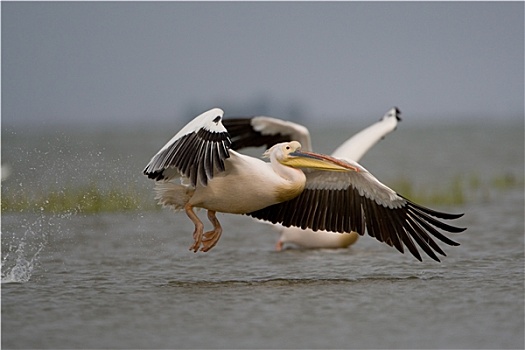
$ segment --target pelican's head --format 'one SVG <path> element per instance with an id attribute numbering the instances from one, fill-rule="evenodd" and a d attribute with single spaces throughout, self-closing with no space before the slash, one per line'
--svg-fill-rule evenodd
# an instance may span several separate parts
<path id="1" fill-rule="evenodd" d="M 305 168 L 318 169 L 330 171 L 359 171 L 357 168 L 345 162 L 329 156 L 311 152 L 305 152 L 301 151 L 301 144 L 296 141 L 291 141 L 277 144 L 273 146 L 264 153 L 263 157 L 277 160 L 280 163 L 287 166 L 295 168 Z"/>
<path id="2" fill-rule="evenodd" d="M 285 142 L 276 144 L 267 150 L 263 154 L 263 158 L 274 158 L 280 162 L 283 159 L 287 158 L 292 153 L 301 150 L 301 144 L 295 140 L 290 142 Z"/>

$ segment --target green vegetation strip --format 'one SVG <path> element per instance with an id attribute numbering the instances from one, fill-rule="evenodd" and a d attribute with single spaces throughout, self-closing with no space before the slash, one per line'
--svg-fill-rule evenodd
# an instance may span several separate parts
<path id="1" fill-rule="evenodd" d="M 7 211 L 13 212 L 28 211 L 41 211 L 57 213 L 62 212 L 96 213 L 101 212 L 113 212 L 135 210 L 152 210 L 156 208 L 155 201 L 151 192 L 145 194 L 145 190 L 137 191 L 126 190 L 114 188 L 106 190 L 93 185 L 82 188 L 66 188 L 58 190 L 52 190 L 45 193 L 28 195 L 23 193 L 9 194 L 2 194 L 1 204 L 2 212 Z"/>
<path id="2" fill-rule="evenodd" d="M 27 211 L 36 212 L 41 211 L 57 213 L 69 212 L 80 213 L 88 213 L 156 210 L 160 208 L 155 201 L 152 188 L 114 188 L 104 189 L 94 184 L 83 187 L 71 187 L 28 194 L 23 192 L 2 191 L 1 206 L 2 212 L 18 212 Z M 476 176 L 467 176 L 454 178 L 444 184 L 436 184 L 433 188 L 417 186 L 405 179 L 389 184 L 396 191 L 412 201 L 429 206 L 458 206 L 477 201 L 489 201 L 499 193 L 510 190 L 523 190 L 524 180 L 513 175 L 502 175 L 485 182 Z"/>
<path id="3" fill-rule="evenodd" d="M 414 185 L 408 180 L 401 180 L 394 183 L 391 187 L 406 198 L 418 203 L 429 206 L 446 206 L 463 205 L 471 202 L 480 201 L 489 201 L 495 196 L 502 192 L 514 190 L 518 190 L 523 191 L 524 185 L 524 179 L 511 174 L 504 174 L 492 178 L 492 179 L 483 181 L 477 175 L 462 176 L 458 176 L 452 179 L 445 184 L 436 184 L 433 188 L 425 187 L 421 188 Z"/>

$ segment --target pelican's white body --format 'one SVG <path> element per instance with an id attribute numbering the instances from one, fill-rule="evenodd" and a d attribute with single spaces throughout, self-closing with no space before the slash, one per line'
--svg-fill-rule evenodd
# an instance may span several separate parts
<path id="1" fill-rule="evenodd" d="M 245 156 L 230 149 L 230 157 L 225 162 L 225 171 L 218 174 L 208 182 L 207 186 L 198 185 L 194 188 L 190 185 L 185 183 L 161 182 L 157 183 L 156 189 L 158 193 L 157 197 L 163 205 L 170 206 L 176 210 L 182 210 L 187 203 L 194 207 L 204 208 L 218 212 L 237 214 L 243 214 L 255 211 L 280 202 L 294 198 L 303 190 L 305 182 L 305 175 L 301 170 L 282 166 L 276 166 L 277 159 L 272 159 L 269 163 L 256 158 Z M 254 181 L 259 182 L 254 187 Z"/>

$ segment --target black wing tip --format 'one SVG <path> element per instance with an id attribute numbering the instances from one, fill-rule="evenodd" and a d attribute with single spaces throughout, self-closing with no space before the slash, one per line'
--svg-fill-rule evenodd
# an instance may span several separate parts
<path id="1" fill-rule="evenodd" d="M 162 171 L 149 172 L 145 170 L 142 173 L 150 179 L 152 179 L 156 181 L 164 180 L 165 177 L 164 176 Z"/>
<path id="2" fill-rule="evenodd" d="M 380 121 L 391 117 L 392 115 L 391 111 L 393 110 L 393 114 L 398 122 L 401 122 L 402 120 L 401 116 L 400 118 L 401 113 L 400 109 L 396 106 L 393 107 L 387 111 L 387 115 L 386 113 L 383 117 L 381 117 Z"/>
<path id="3" fill-rule="evenodd" d="M 417 255 L 413 253 L 415 252 L 411 252 L 412 256 L 413 256 L 420 262 L 422 262 L 423 261 L 421 255 L 418 253 Z"/>
<path id="4" fill-rule="evenodd" d="M 436 256 L 430 256 L 433 260 L 439 263 L 441 263 L 441 260 Z M 445 254 L 444 256 L 446 256 Z M 422 261 L 421 259 L 420 261 Z"/>
<path id="5" fill-rule="evenodd" d="M 397 120 L 398 121 L 402 121 L 402 118 L 400 117 L 401 113 L 400 109 L 396 106 L 394 108 L 395 112 L 395 116 Z"/>
<path id="6" fill-rule="evenodd" d="M 458 230 L 454 233 L 460 233 L 465 231 L 468 229 L 465 227 L 456 227 L 457 229 Z"/>
<path id="7" fill-rule="evenodd" d="M 408 202 L 407 203 L 408 205 L 420 210 L 432 216 L 443 219 L 448 220 L 453 220 L 458 219 L 464 216 L 464 213 L 448 213 L 435 210 L 416 203 L 410 200 L 402 195 L 398 193 L 396 194 Z"/>
<path id="8" fill-rule="evenodd" d="M 460 218 L 464 216 L 464 213 L 457 213 L 459 214 L 451 213 L 443 213 L 441 214 L 446 214 L 448 216 L 447 220 L 451 220 Z"/>

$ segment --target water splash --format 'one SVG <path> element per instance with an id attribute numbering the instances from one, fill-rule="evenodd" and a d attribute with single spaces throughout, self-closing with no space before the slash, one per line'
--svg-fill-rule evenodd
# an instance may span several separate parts
<path id="1" fill-rule="evenodd" d="M 46 239 L 46 235 L 39 229 L 34 229 L 35 226 L 42 228 L 42 218 L 40 218 L 27 227 L 22 237 L 13 236 L 8 239 L 2 231 L 2 243 L 6 243 L 6 241 L 10 241 L 6 252 L 2 248 L 1 275 L 1 283 L 25 283 L 29 281 L 33 274 L 33 272 L 39 261 L 39 255 L 45 245 Z"/>
<path id="2" fill-rule="evenodd" d="M 1 270 L 1 283 L 24 283 L 29 281 L 31 277 L 40 252 L 44 246 L 42 242 L 30 258 L 27 256 L 26 249 L 26 242 L 21 241 L 16 248 L 14 260 L 15 264 L 11 267 L 10 260 L 11 252 L 6 254 L 2 259 Z"/>

